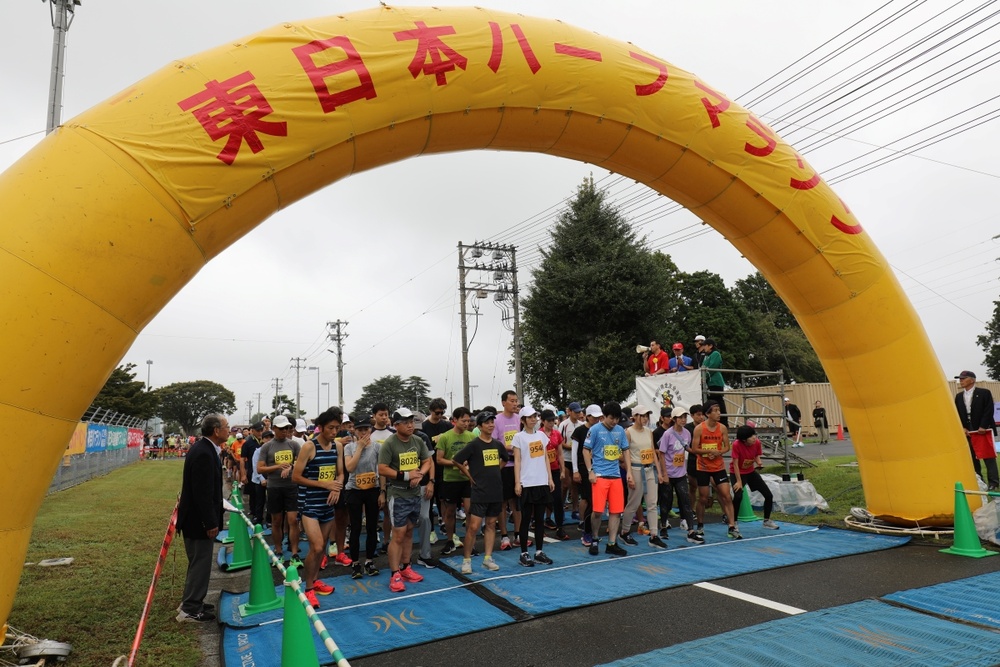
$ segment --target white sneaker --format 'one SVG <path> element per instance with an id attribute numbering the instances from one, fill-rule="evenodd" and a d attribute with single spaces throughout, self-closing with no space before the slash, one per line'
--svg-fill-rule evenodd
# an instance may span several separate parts
<path id="1" fill-rule="evenodd" d="M 461 568 L 461 574 L 466 575 L 472 573 L 472 568 L 471 559 L 464 559 Z"/>
<path id="2" fill-rule="evenodd" d="M 487 569 L 491 571 L 496 571 L 500 569 L 500 566 L 494 561 L 492 557 L 484 557 L 483 566 Z"/>
<path id="3" fill-rule="evenodd" d="M 462 548 L 464 545 L 462 541 L 461 541 L 458 536 L 457 533 L 453 534 L 452 541 L 456 549 L 457 548 Z"/>
<path id="4" fill-rule="evenodd" d="M 432 530 L 429 535 L 429 543 L 433 545 L 434 544 L 438 541 L 438 537 L 436 531 Z"/>
<path id="5" fill-rule="evenodd" d="M 763 521 L 763 527 L 769 529 L 776 530 L 780 528 L 773 520 L 769 519 Z"/>
<path id="6" fill-rule="evenodd" d="M 686 531 L 688 530 L 688 525 L 686 519 L 682 519 L 680 522 L 680 526 L 681 530 Z"/>

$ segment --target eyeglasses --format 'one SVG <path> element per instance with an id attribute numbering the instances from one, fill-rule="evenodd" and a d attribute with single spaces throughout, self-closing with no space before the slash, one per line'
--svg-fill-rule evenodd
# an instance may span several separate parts
<path id="1" fill-rule="evenodd" d="M 442 410 L 436 410 L 431 413 L 437 416 L 443 416 L 445 412 Z"/>

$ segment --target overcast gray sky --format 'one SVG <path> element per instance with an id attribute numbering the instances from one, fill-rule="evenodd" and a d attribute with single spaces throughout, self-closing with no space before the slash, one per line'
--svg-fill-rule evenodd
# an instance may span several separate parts
<path id="1" fill-rule="evenodd" d="M 975 344 L 998 299 L 999 225 L 993 220 L 998 184 L 996 116 L 1000 115 L 999 21 L 977 3 L 839 2 L 633 2 L 532 0 L 495 3 L 494 8 L 557 19 L 635 44 L 698 76 L 754 111 L 802 153 L 846 201 L 893 267 L 922 319 L 948 377 L 966 368 L 982 373 L 983 351 Z M 282 378 L 284 393 L 296 394 L 292 357 L 305 357 L 336 400 L 336 367 L 325 340 L 327 321 L 348 320 L 344 400 L 350 408 L 366 383 L 385 374 L 420 375 L 453 406 L 461 402 L 456 243 L 489 239 L 518 245 L 522 286 L 527 285 L 544 227 L 585 176 L 592 173 L 656 246 L 671 255 L 683 271 L 713 270 L 730 284 L 755 270 L 719 234 L 694 227 L 698 219 L 645 188 L 590 165 L 533 154 L 471 152 L 417 158 L 350 177 L 275 215 L 212 262 L 146 327 L 122 361 L 136 363 L 141 380 L 149 369 L 153 387 L 201 378 L 219 381 L 237 394 L 237 422 L 246 418 L 246 401 L 269 405 L 272 378 Z M 69 119 L 171 62 L 280 23 L 370 8 L 374 2 L 179 0 L 164 4 L 113 0 L 84 0 L 68 36 L 63 120 Z M 4 0 L 0 9 L 0 112 L 0 169 L 5 169 L 40 140 L 46 117 L 52 35 L 47 6 L 36 0 Z M 500 326 L 500 309 L 487 302 L 471 350 L 474 403 L 494 402 L 513 382 L 507 370 L 509 333 Z M 328 398 L 314 371 L 303 371 L 300 381 L 302 404 L 311 416 Z M 227 319 L 199 317 L 220 298 L 228 305 Z M 865 72 L 909 46 L 908 52 L 876 70 L 885 75 L 873 83 Z M 785 87 L 777 86 L 804 68 L 803 76 Z M 875 169 L 872 160 L 900 158 Z M 673 339 L 669 328 L 650 335 Z M 469 4 L 441 1 L 436 6 Z"/>

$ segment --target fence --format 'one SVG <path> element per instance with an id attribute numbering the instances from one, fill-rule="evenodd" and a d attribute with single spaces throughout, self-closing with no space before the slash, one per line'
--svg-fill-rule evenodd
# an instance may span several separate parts
<path id="1" fill-rule="evenodd" d="M 143 445 L 144 421 L 100 408 L 90 408 L 77 426 L 68 444 L 63 458 L 48 489 L 48 494 L 65 489 L 139 460 Z"/>

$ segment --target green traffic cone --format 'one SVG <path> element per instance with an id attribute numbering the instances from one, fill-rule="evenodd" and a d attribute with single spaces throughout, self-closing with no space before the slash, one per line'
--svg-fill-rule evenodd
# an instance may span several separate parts
<path id="1" fill-rule="evenodd" d="M 738 513 L 737 521 L 741 523 L 748 523 L 762 520 L 754 514 L 750 498 L 750 489 L 744 485 L 742 489 L 742 497 Z"/>
<path id="2" fill-rule="evenodd" d="M 247 528 L 242 518 L 231 514 L 229 536 L 233 538 L 233 546 L 231 562 L 225 567 L 226 571 L 235 571 L 252 566 L 252 549 Z"/>
<path id="3" fill-rule="evenodd" d="M 245 618 L 254 614 L 279 608 L 284 604 L 275 591 L 267 548 L 256 536 L 263 533 L 263 529 L 259 524 L 254 527 L 255 537 L 253 547 L 250 589 L 248 603 L 239 606 L 240 615 Z"/>
<path id="4" fill-rule="evenodd" d="M 953 544 L 950 548 L 939 550 L 943 553 L 978 558 L 997 555 L 997 552 L 987 550 L 983 548 L 975 526 L 974 520 L 961 482 L 955 483 L 954 539 Z"/>
<path id="5" fill-rule="evenodd" d="M 292 565 L 286 569 L 286 593 L 284 597 L 284 612 L 282 642 L 282 654 L 281 663 L 282 667 L 320 667 L 312 635 L 312 628 L 306 611 L 303 605 L 288 583 L 294 581 L 301 583 L 296 567 Z"/>
<path id="6" fill-rule="evenodd" d="M 238 484 L 234 482 L 232 485 L 232 491 L 229 499 L 231 504 L 239 510 L 243 510 Z M 233 526 L 235 522 L 230 521 L 226 537 L 220 540 L 223 545 L 234 544 L 235 538 L 233 531 Z M 242 524 L 242 519 L 240 519 L 238 523 Z"/>

